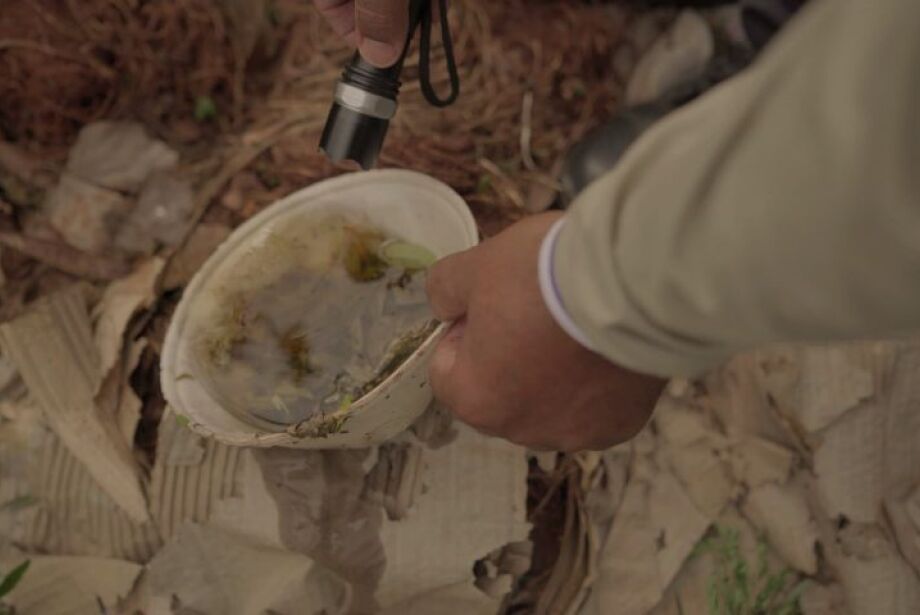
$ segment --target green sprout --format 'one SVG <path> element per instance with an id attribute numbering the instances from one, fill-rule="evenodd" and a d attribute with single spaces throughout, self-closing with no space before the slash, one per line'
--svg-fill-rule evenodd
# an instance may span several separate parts
<path id="1" fill-rule="evenodd" d="M 29 567 L 31 562 L 26 560 L 15 568 L 0 580 L 0 600 L 12 592 L 22 579 Z M 11 608 L 0 604 L 0 615 L 12 615 L 15 611 Z"/>
<path id="2" fill-rule="evenodd" d="M 218 114 L 217 106 L 213 99 L 209 96 L 200 96 L 195 99 L 194 113 L 193 111 L 195 120 L 201 122 L 209 121 L 215 119 Z"/>
<path id="3" fill-rule="evenodd" d="M 799 599 L 808 582 L 804 581 L 790 585 L 794 572 L 788 568 L 771 572 L 767 560 L 768 548 L 765 540 L 759 539 L 757 547 L 757 569 L 754 573 L 741 553 L 739 532 L 735 529 L 717 526 L 711 536 L 703 540 L 696 548 L 695 555 L 712 554 L 716 561 L 716 568 L 709 580 L 707 588 L 709 615 L 802 615 Z"/>
<path id="4" fill-rule="evenodd" d="M 34 496 L 26 494 L 12 498 L 12 499 L 0 505 L 0 511 L 10 512 L 15 513 L 34 506 L 38 504 L 39 500 Z"/>
<path id="5" fill-rule="evenodd" d="M 427 269 L 437 261 L 437 257 L 428 249 L 419 245 L 399 240 L 385 242 L 379 249 L 379 257 L 390 266 L 401 268 L 407 271 L 418 271 Z"/>

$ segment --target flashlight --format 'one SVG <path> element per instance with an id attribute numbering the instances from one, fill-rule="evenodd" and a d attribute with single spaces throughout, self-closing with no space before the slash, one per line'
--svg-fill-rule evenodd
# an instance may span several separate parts
<path id="1" fill-rule="evenodd" d="M 334 99 L 320 141 L 320 148 L 333 163 L 348 160 L 356 161 L 364 170 L 374 167 L 385 139 L 390 121 L 396 113 L 402 68 L 411 43 L 417 29 L 421 28 L 419 74 L 421 89 L 427 101 L 434 106 L 443 107 L 452 104 L 459 95 L 459 78 L 454 58 L 447 14 L 447 0 L 439 0 L 441 31 L 451 89 L 445 98 L 439 98 L 430 82 L 430 55 L 432 19 L 432 0 L 412 0 L 409 7 L 410 17 L 407 39 L 399 60 L 389 68 L 378 68 L 367 62 L 357 52 L 346 67 L 335 89 Z"/>

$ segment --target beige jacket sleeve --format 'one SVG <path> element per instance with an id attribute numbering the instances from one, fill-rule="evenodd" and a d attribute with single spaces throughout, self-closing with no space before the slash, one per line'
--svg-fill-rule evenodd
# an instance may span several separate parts
<path id="1" fill-rule="evenodd" d="M 621 365 L 655 375 L 694 375 L 715 366 L 737 352 L 768 343 L 886 337 L 920 330 L 920 0 L 814 0 L 749 70 L 659 123 L 638 141 L 614 171 L 587 188 L 570 211 L 552 252 L 552 274 L 564 308 L 593 348 Z"/>

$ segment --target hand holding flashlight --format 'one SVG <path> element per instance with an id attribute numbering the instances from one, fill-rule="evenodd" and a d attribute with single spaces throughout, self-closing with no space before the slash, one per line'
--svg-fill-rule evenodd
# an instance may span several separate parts
<path id="1" fill-rule="evenodd" d="M 418 76 L 420 88 L 426 100 L 434 106 L 443 107 L 452 104 L 459 95 L 459 75 L 454 57 L 447 12 L 447 0 L 316 0 L 317 4 L 337 31 L 358 46 L 359 51 L 345 68 L 335 90 L 333 102 L 320 141 L 320 148 L 333 162 L 354 161 L 366 170 L 374 167 L 386 136 L 389 124 L 396 112 L 403 62 L 416 32 L 420 32 Z M 440 28 L 450 86 L 446 95 L 442 96 L 433 87 L 430 71 L 432 28 Z"/>
<path id="2" fill-rule="evenodd" d="M 336 32 L 357 49 L 368 63 L 379 68 L 386 68 L 395 64 L 400 57 L 408 34 L 409 22 L 409 0 L 314 0 L 315 4 Z"/>

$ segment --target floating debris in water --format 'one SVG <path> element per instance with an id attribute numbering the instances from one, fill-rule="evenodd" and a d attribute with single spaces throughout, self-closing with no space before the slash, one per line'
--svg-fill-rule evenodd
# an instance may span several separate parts
<path id="1" fill-rule="evenodd" d="M 298 437 L 325 437 L 343 431 L 350 405 L 380 384 L 417 349 L 436 327 L 425 296 L 425 269 L 437 259 L 430 250 L 391 236 L 354 218 L 326 216 L 286 223 L 283 228 L 270 229 L 240 268 L 229 273 L 214 295 L 208 313 L 199 318 L 201 359 L 209 376 L 211 393 L 220 399 L 221 404 L 245 420 L 276 430 L 297 428 Z"/>

